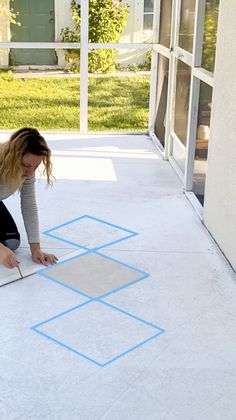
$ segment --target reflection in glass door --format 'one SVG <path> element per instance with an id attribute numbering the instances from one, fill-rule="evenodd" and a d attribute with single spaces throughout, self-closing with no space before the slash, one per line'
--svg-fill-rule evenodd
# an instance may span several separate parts
<path id="1" fill-rule="evenodd" d="M 167 105 L 169 82 L 169 62 L 171 43 L 172 12 L 172 0 L 162 0 L 160 3 L 160 13 L 159 46 L 159 52 L 157 58 L 157 84 L 155 97 L 155 101 L 154 132 L 156 136 L 165 149 L 165 143 L 167 128 Z"/>
<path id="2" fill-rule="evenodd" d="M 197 127 L 195 148 L 194 161 L 193 186 L 193 191 L 202 205 L 204 204 L 204 195 L 207 166 L 208 149 L 210 136 L 210 120 L 211 114 L 212 92 L 212 87 L 201 81 L 200 86 L 200 96 L 198 114 L 198 122 Z"/>
<path id="3" fill-rule="evenodd" d="M 178 60 L 176 74 L 175 88 L 174 109 L 173 123 L 172 140 L 172 155 L 174 159 L 183 174 L 185 169 L 186 155 L 187 131 L 188 125 L 189 103 L 190 86 L 191 78 L 191 68 L 180 60 Z"/>
<path id="4" fill-rule="evenodd" d="M 159 54 L 158 63 L 158 73 L 156 99 L 156 111 L 154 127 L 154 131 L 157 137 L 160 141 L 164 148 L 165 144 L 166 122 L 167 96 L 168 91 L 169 69 L 169 60 L 165 57 Z"/>
<path id="5" fill-rule="evenodd" d="M 160 15 L 160 24 L 159 39 L 159 43 L 165 47 L 170 48 L 171 46 L 171 35 L 172 15 L 172 0 L 162 0 L 161 2 Z"/>
<path id="6" fill-rule="evenodd" d="M 193 42 L 194 28 L 195 12 L 196 0 L 181 0 L 180 22 L 179 35 L 179 39 L 178 46 L 192 54 L 193 51 Z"/>

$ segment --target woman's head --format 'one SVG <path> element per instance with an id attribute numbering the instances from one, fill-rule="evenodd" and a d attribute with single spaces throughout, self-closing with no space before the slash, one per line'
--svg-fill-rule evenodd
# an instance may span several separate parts
<path id="1" fill-rule="evenodd" d="M 12 134 L 9 141 L 3 144 L 1 148 L 0 167 L 0 173 L 1 181 L 6 185 L 15 190 L 16 189 L 21 187 L 22 183 L 22 177 L 30 177 L 42 162 L 44 166 L 44 172 L 47 178 L 48 184 L 52 184 L 52 175 L 51 152 L 44 138 L 40 134 L 37 129 L 31 128 L 22 128 Z"/>

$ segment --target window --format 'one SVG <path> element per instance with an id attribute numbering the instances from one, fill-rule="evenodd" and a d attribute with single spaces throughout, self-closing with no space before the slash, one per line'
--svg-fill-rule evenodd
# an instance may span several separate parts
<path id="1" fill-rule="evenodd" d="M 218 17 L 219 11 L 219 0 L 206 0 L 205 18 L 204 37 L 203 43 L 202 66 L 205 69 L 211 72 L 214 72 L 215 60 L 216 45 L 217 37 Z"/>
<path id="2" fill-rule="evenodd" d="M 144 0 L 144 13 L 143 26 L 143 30 L 147 31 L 148 30 L 152 30 L 153 28 L 153 16 L 154 0 Z"/>
<path id="3" fill-rule="evenodd" d="M 195 12 L 196 0 L 182 0 L 181 3 L 180 19 L 179 40 L 179 46 L 189 52 L 192 53 L 193 46 L 194 26 Z"/>
<path id="4" fill-rule="evenodd" d="M 168 48 L 170 48 L 171 38 L 171 28 L 172 8 L 172 0 L 162 0 L 161 4 L 160 15 L 160 26 L 159 43 Z"/>

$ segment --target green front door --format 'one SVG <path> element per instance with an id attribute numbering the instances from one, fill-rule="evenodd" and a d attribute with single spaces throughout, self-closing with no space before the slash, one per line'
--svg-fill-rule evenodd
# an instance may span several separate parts
<path id="1" fill-rule="evenodd" d="M 11 42 L 55 42 L 55 23 L 54 0 L 15 0 L 11 2 L 11 7 L 20 14 L 17 17 L 17 22 L 20 22 L 20 26 L 11 23 Z M 56 55 L 54 50 L 46 49 L 10 49 L 10 65 L 53 65 L 57 63 Z"/>

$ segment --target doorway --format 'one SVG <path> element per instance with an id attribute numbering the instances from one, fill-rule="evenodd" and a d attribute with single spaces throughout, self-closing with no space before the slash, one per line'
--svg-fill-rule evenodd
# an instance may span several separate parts
<path id="1" fill-rule="evenodd" d="M 55 17 L 54 0 L 15 0 L 10 3 L 13 10 L 18 13 L 17 21 L 21 25 L 11 24 L 11 42 L 55 42 Z M 10 64 L 14 66 L 19 65 L 53 65 L 57 64 L 57 59 L 55 50 L 51 49 L 10 49 Z"/>

